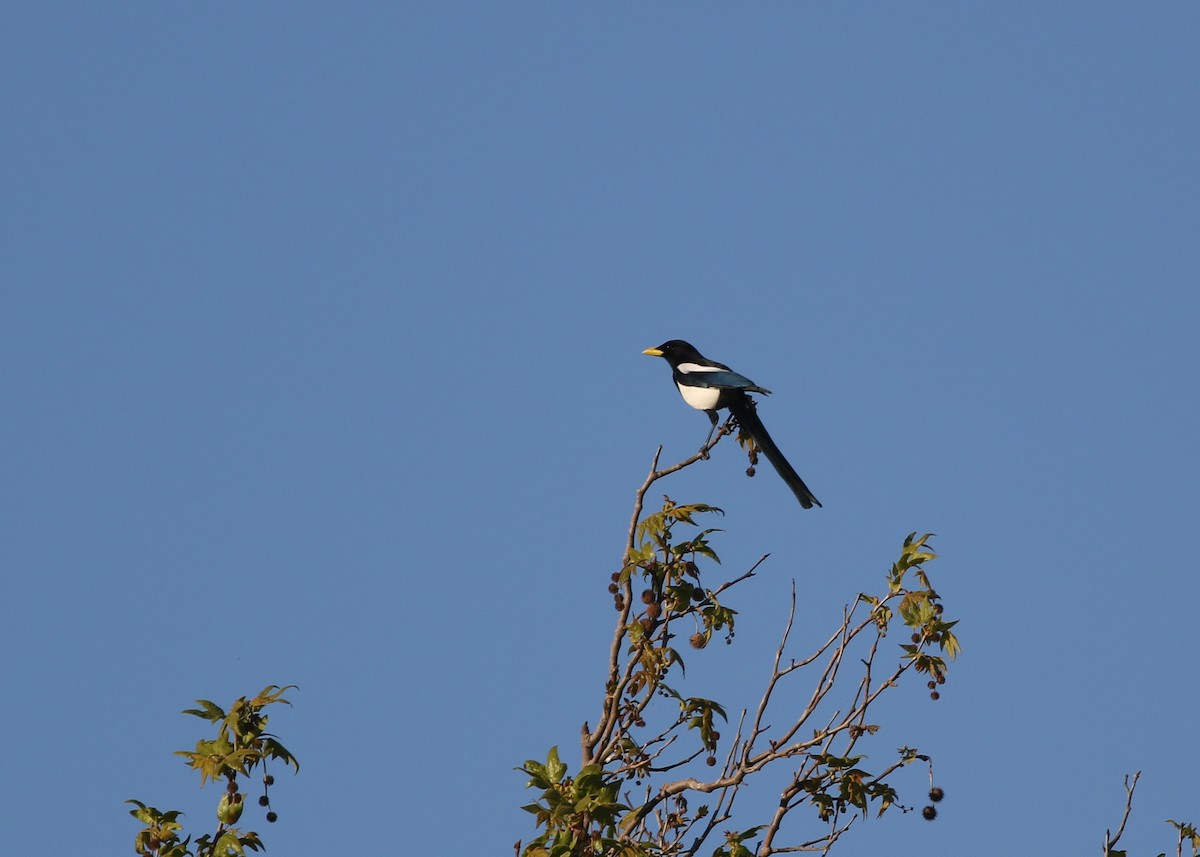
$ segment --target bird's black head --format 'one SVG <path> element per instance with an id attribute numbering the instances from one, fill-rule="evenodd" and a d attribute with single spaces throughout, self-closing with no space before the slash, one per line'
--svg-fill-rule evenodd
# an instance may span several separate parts
<path id="1" fill-rule="evenodd" d="M 643 354 L 662 357 L 668 361 L 672 367 L 676 366 L 681 363 L 698 362 L 705 360 L 701 354 L 689 343 L 682 340 L 670 340 L 655 348 L 649 348 L 643 351 Z"/>

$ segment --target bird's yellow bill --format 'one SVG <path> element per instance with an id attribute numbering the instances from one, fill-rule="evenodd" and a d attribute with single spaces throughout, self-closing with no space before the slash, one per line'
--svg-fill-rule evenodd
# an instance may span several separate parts
<path id="1" fill-rule="evenodd" d="M 662 356 L 663 352 L 657 348 L 649 348 L 641 352 L 645 355 L 654 356 Z"/>

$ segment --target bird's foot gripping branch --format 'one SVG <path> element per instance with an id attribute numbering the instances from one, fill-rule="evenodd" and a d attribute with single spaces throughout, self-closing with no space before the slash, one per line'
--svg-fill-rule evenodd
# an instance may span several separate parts
<path id="1" fill-rule="evenodd" d="M 913 810 L 901 800 L 915 785 L 902 771 L 917 762 L 928 772 L 928 781 L 916 786 L 926 819 L 934 817 L 943 789 L 934 786 L 931 758 L 897 740 L 904 724 L 876 722 L 878 700 L 912 685 L 911 673 L 923 675 L 930 697 L 936 699 L 959 645 L 925 567 L 936 558 L 925 537 L 910 533 L 875 594 L 860 593 L 835 612 L 824 634 L 812 636 L 813 619 L 802 622 L 805 652 L 792 654 L 797 591 L 791 586 L 791 608 L 777 648 L 744 671 L 767 676 L 749 702 L 732 707 L 685 685 L 684 658 L 702 658 L 714 637 L 733 643 L 735 623 L 747 621 L 728 601 L 734 590 L 756 577 L 766 555 L 727 580 L 711 580 L 719 560 L 712 541 L 718 531 L 704 524 L 721 510 L 701 503 L 681 504 L 668 499 L 653 513 L 642 515 L 644 496 L 657 480 L 701 459 L 697 456 L 658 471 L 658 455 L 637 495 L 622 562 L 608 587 L 616 617 L 596 726 L 582 726 L 580 767 L 573 775 L 554 747 L 544 761 L 530 759 L 521 769 L 539 796 L 524 808 L 535 816 L 538 833 L 519 853 L 525 856 L 580 855 L 749 857 L 801 850 L 827 851 L 858 821 L 890 809 Z M 744 787 L 769 780 L 777 788 L 768 800 Z"/>

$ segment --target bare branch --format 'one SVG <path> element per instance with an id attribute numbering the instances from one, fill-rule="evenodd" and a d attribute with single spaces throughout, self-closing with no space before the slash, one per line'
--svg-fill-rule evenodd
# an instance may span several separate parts
<path id="1" fill-rule="evenodd" d="M 712 592 L 714 596 L 719 595 L 728 589 L 754 576 L 757 569 L 770 555 L 769 553 L 763 555 L 744 573 L 738 577 L 723 583 L 717 589 Z"/>
<path id="2" fill-rule="evenodd" d="M 1134 792 L 1141 773 L 1140 770 L 1133 775 L 1132 781 L 1127 773 L 1124 778 L 1124 786 L 1126 793 L 1126 800 L 1123 814 L 1120 825 L 1115 835 L 1106 829 L 1103 851 L 1104 857 L 1108 857 L 1122 836 L 1131 811 Z"/>
<path id="3" fill-rule="evenodd" d="M 653 457 L 650 472 L 646 479 L 636 492 L 634 509 L 626 541 L 627 551 L 632 551 L 635 546 L 636 531 L 643 507 L 645 495 L 653 483 L 666 476 L 679 471 L 698 462 L 709 458 L 709 453 L 722 439 L 732 431 L 730 419 L 714 433 L 710 441 L 703 446 L 697 453 L 675 464 L 658 471 L 657 467 L 662 450 L 661 444 Z"/>

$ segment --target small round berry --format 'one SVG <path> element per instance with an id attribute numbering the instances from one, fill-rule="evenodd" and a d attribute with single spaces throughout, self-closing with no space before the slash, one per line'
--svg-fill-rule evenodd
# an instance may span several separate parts
<path id="1" fill-rule="evenodd" d="M 922 809 L 922 815 L 925 820 L 932 821 L 937 817 L 937 811 L 935 807 L 930 805 Z"/>
<path id="2" fill-rule="evenodd" d="M 274 784 L 274 779 L 273 775 L 264 775 L 263 781 L 266 786 L 270 786 Z"/>
<path id="3" fill-rule="evenodd" d="M 276 823 L 278 815 L 273 811 L 271 811 L 266 814 L 266 820 L 270 823 Z"/>
<path id="4" fill-rule="evenodd" d="M 654 592 L 651 589 L 647 589 L 642 592 L 640 597 L 643 604 L 651 604 L 656 600 Z"/>
<path id="5" fill-rule="evenodd" d="M 258 804 L 265 807 L 269 805 L 269 799 L 267 795 L 263 795 L 258 798 Z"/>
<path id="6" fill-rule="evenodd" d="M 934 802 L 940 802 L 944 797 L 944 792 L 942 788 L 938 787 L 932 787 L 929 793 L 929 799 Z"/>
<path id="7" fill-rule="evenodd" d="M 715 756 L 710 755 L 706 759 L 706 765 L 711 767 L 716 765 L 716 761 Z"/>
<path id="8" fill-rule="evenodd" d="M 940 697 L 939 691 L 931 691 L 930 696 L 931 700 L 937 701 Z"/>
<path id="9" fill-rule="evenodd" d="M 689 642 L 692 647 L 696 649 L 701 649 L 705 648 L 707 641 L 704 635 L 700 633 L 695 633 L 689 638 Z"/>

